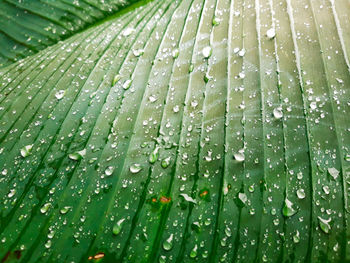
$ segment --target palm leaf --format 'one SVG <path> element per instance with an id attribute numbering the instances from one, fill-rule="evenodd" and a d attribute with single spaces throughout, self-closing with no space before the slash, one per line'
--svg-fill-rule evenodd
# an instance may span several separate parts
<path id="1" fill-rule="evenodd" d="M 0 120 L 0 259 L 4 262 L 242 262 L 345 262 L 350 260 L 349 235 L 350 122 L 349 27 L 349 2 L 344 0 L 334 1 L 187 0 L 139 1 L 106 1 L 89 0 L 25 1 L 5 0 L 0 2 L 0 21 L 4 25 L 0 30 Z"/>

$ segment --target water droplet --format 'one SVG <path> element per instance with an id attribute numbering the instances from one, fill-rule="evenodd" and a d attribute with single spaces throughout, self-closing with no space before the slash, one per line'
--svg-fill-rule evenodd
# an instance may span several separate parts
<path id="1" fill-rule="evenodd" d="M 112 175 L 114 171 L 114 167 L 112 166 L 108 166 L 105 170 L 105 175 L 107 176 L 111 176 Z"/>
<path id="2" fill-rule="evenodd" d="M 23 147 L 20 151 L 21 156 L 24 158 L 30 155 L 33 147 L 33 144 L 29 145 L 27 145 Z"/>
<path id="3" fill-rule="evenodd" d="M 149 157 L 149 161 L 152 165 L 153 164 L 158 160 L 159 156 L 159 148 L 157 145 L 154 150 L 152 152 Z"/>
<path id="4" fill-rule="evenodd" d="M 130 28 L 126 28 L 123 32 L 123 36 L 126 37 L 132 34 L 135 30 L 134 28 L 128 27 Z"/>
<path id="5" fill-rule="evenodd" d="M 179 49 L 175 49 L 172 51 L 172 55 L 174 59 L 178 58 L 179 54 Z"/>
<path id="6" fill-rule="evenodd" d="M 245 160 L 244 149 L 239 150 L 237 153 L 232 154 L 234 155 L 234 159 L 238 162 L 243 162 Z"/>
<path id="7" fill-rule="evenodd" d="M 276 119 L 281 119 L 283 116 L 283 112 L 281 107 L 278 107 L 273 110 L 273 114 Z"/>
<path id="8" fill-rule="evenodd" d="M 159 257 L 159 263 L 166 263 L 166 256 L 162 255 Z"/>
<path id="9" fill-rule="evenodd" d="M 184 193 L 180 194 L 180 197 L 181 195 L 184 199 L 186 201 L 196 204 L 197 203 L 196 200 L 195 200 L 190 196 Z"/>
<path id="10" fill-rule="evenodd" d="M 221 21 L 218 17 L 214 16 L 213 20 L 212 21 L 212 25 L 215 26 L 219 25 Z"/>
<path id="11" fill-rule="evenodd" d="M 47 237 L 50 239 L 52 239 L 54 237 L 55 233 L 55 232 L 56 231 L 52 230 L 48 233 Z"/>
<path id="12" fill-rule="evenodd" d="M 41 213 L 45 214 L 51 206 L 51 203 L 47 203 L 43 205 L 40 210 Z"/>
<path id="13" fill-rule="evenodd" d="M 293 234 L 293 242 L 295 243 L 299 243 L 300 241 L 300 234 L 298 230 L 297 230 L 295 234 L 294 236 Z"/>
<path id="14" fill-rule="evenodd" d="M 328 185 L 324 185 L 322 188 L 324 192 L 324 193 L 328 195 L 330 193 L 330 189 Z"/>
<path id="15" fill-rule="evenodd" d="M 50 241 L 49 239 L 45 244 L 45 248 L 47 248 L 47 249 L 51 247 L 52 243 L 51 239 Z"/>
<path id="16" fill-rule="evenodd" d="M 165 240 L 163 244 L 163 249 L 167 251 L 171 250 L 173 246 L 173 234 L 171 234 L 168 239 Z"/>
<path id="17" fill-rule="evenodd" d="M 332 167 L 333 168 L 328 168 L 328 174 L 335 180 L 338 178 L 339 174 L 339 172 L 336 168 Z"/>
<path id="18" fill-rule="evenodd" d="M 210 46 L 206 46 L 208 47 L 203 48 L 202 53 L 204 57 L 205 58 L 209 58 L 211 56 L 212 52 L 212 48 Z"/>
<path id="19" fill-rule="evenodd" d="M 173 112 L 176 113 L 178 113 L 180 109 L 179 105 L 175 105 L 173 108 Z"/>
<path id="20" fill-rule="evenodd" d="M 71 208 L 71 206 L 67 206 L 63 207 L 60 211 L 61 214 L 65 214 L 68 213 Z"/>
<path id="21" fill-rule="evenodd" d="M 194 65 L 191 63 L 189 67 L 189 73 L 193 72 L 194 68 Z"/>
<path id="22" fill-rule="evenodd" d="M 240 79 L 244 79 L 245 77 L 245 73 L 244 72 L 240 72 L 239 75 L 238 75 Z"/>
<path id="23" fill-rule="evenodd" d="M 322 231 L 327 234 L 330 232 L 331 228 L 330 224 L 329 223 L 331 222 L 331 218 L 330 218 L 327 220 L 322 218 L 318 216 L 319 221 L 319 225 Z"/>
<path id="24" fill-rule="evenodd" d="M 123 89 L 125 90 L 129 89 L 132 83 L 132 80 L 126 80 L 123 85 Z"/>
<path id="25" fill-rule="evenodd" d="M 231 229 L 227 226 L 226 226 L 225 230 L 225 234 L 227 237 L 231 237 L 232 233 Z"/>
<path id="26" fill-rule="evenodd" d="M 66 92 L 66 90 L 60 90 L 56 92 L 55 96 L 57 100 L 61 100 L 64 96 Z"/>
<path id="27" fill-rule="evenodd" d="M 81 160 L 86 154 L 86 149 L 82 149 L 84 150 L 79 151 L 69 154 L 68 158 L 69 157 L 72 160 Z"/>
<path id="28" fill-rule="evenodd" d="M 122 229 L 122 225 L 125 220 L 126 219 L 121 219 L 113 226 L 113 230 L 112 231 L 114 235 L 118 235 L 121 231 Z"/>
<path id="29" fill-rule="evenodd" d="M 317 102 L 315 101 L 310 103 L 310 107 L 313 111 L 314 110 L 317 108 Z"/>
<path id="30" fill-rule="evenodd" d="M 12 198 L 15 194 L 16 193 L 16 189 L 11 189 L 8 194 L 8 196 L 7 194 L 8 198 Z"/>
<path id="31" fill-rule="evenodd" d="M 247 204 L 246 203 L 248 199 L 246 194 L 244 193 L 238 193 L 238 197 L 243 204 Z"/>
<path id="32" fill-rule="evenodd" d="M 138 57 L 144 54 L 144 50 L 142 49 L 136 49 L 138 50 L 134 50 L 133 53 L 135 57 Z"/>
<path id="33" fill-rule="evenodd" d="M 190 256 L 191 258 L 195 258 L 197 256 L 197 252 L 198 248 L 197 243 L 192 250 L 191 249 Z"/>
<path id="34" fill-rule="evenodd" d="M 129 169 L 131 173 L 135 174 L 141 171 L 142 170 L 142 166 L 140 164 L 136 163 L 135 163 L 131 165 Z"/>
<path id="35" fill-rule="evenodd" d="M 271 29 L 267 30 L 266 34 L 269 39 L 273 39 L 276 35 L 276 32 L 274 28 L 269 28 Z"/>
<path id="36" fill-rule="evenodd" d="M 121 78 L 121 77 L 118 73 L 114 78 L 112 84 L 113 87 Z"/>
<path id="37" fill-rule="evenodd" d="M 240 50 L 238 54 L 241 58 L 242 57 L 245 55 L 246 51 L 244 48 Z"/>
<path id="38" fill-rule="evenodd" d="M 344 157 L 347 162 L 350 162 L 350 154 L 346 154 L 346 156 Z"/>
<path id="39" fill-rule="evenodd" d="M 197 100 L 193 100 L 192 102 L 191 100 L 191 106 L 192 108 L 196 108 L 198 105 L 198 101 Z"/>
<path id="40" fill-rule="evenodd" d="M 284 208 L 283 206 L 282 212 L 284 216 L 289 217 L 290 217 L 297 213 L 297 212 L 293 207 L 293 203 L 286 198 L 285 201 Z"/>
<path id="41" fill-rule="evenodd" d="M 171 160 L 171 159 L 170 155 L 169 157 L 163 159 L 161 163 L 162 168 L 166 169 L 170 164 Z"/>
<path id="42" fill-rule="evenodd" d="M 296 193 L 297 193 L 297 197 L 300 199 L 304 199 L 306 195 L 304 189 L 300 188 L 302 189 L 298 189 Z"/>

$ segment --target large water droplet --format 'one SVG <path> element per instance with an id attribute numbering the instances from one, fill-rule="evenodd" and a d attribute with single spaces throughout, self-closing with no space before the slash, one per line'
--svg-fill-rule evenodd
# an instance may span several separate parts
<path id="1" fill-rule="evenodd" d="M 67 206 L 63 207 L 60 211 L 61 214 L 65 214 L 68 213 L 71 208 L 71 206 Z"/>
<path id="2" fill-rule="evenodd" d="M 21 156 L 24 158 L 30 155 L 33 147 L 33 144 L 29 145 L 27 145 L 23 147 L 20 151 Z"/>
<path id="3" fill-rule="evenodd" d="M 166 169 L 170 164 L 171 160 L 171 159 L 170 155 L 169 157 L 163 159 L 161 163 L 162 168 Z"/>
<path id="4" fill-rule="evenodd" d="M 269 28 L 271 29 L 267 30 L 266 34 L 269 39 L 273 39 L 276 35 L 276 32 L 274 28 Z"/>
<path id="5" fill-rule="evenodd" d="M 243 162 L 245 160 L 244 149 L 239 150 L 237 153 L 232 154 L 234 155 L 234 159 L 238 162 Z"/>
<path id="6" fill-rule="evenodd" d="M 318 216 L 319 221 L 319 225 L 321 229 L 323 232 L 328 234 L 330 232 L 331 228 L 330 224 L 329 223 L 331 222 L 331 218 L 327 219 L 324 219 Z"/>
<path id="7" fill-rule="evenodd" d="M 273 110 L 273 114 L 276 119 L 281 119 L 283 116 L 283 112 L 281 107 L 278 107 Z"/>
<path id="8" fill-rule="evenodd" d="M 163 244 L 163 249 L 167 251 L 171 250 L 173 246 L 173 234 L 171 234 L 168 239 L 165 240 Z"/>
<path id="9" fill-rule="evenodd" d="M 69 157 L 72 160 L 81 160 L 86 154 L 86 149 L 82 149 L 84 150 L 79 151 L 69 154 L 68 158 Z"/>
<path id="10" fill-rule="evenodd" d="M 113 87 L 121 78 L 121 77 L 118 73 L 114 78 L 112 84 Z"/>
<path id="11" fill-rule="evenodd" d="M 114 167 L 112 166 L 108 166 L 105 170 L 105 175 L 107 176 L 111 176 L 112 175 L 114 171 Z"/>
<path id="12" fill-rule="evenodd" d="M 43 205 L 40 210 L 41 213 L 45 214 L 51 206 L 51 203 L 47 203 Z"/>
<path id="13" fill-rule="evenodd" d="M 335 168 L 333 166 L 332 168 L 328 168 L 328 173 L 335 181 L 338 177 L 340 172 Z"/>
<path id="14" fill-rule="evenodd" d="M 297 193 L 297 197 L 300 199 L 304 199 L 306 196 L 304 189 L 300 188 L 302 189 L 298 189 L 296 193 Z"/>
<path id="15" fill-rule="evenodd" d="M 114 235 L 118 235 L 121 231 L 122 229 L 122 225 L 125 220 L 126 219 L 121 219 L 113 226 L 113 230 L 112 231 Z"/>
<path id="16" fill-rule="evenodd" d="M 190 196 L 184 193 L 180 194 L 180 197 L 181 195 L 184 199 L 186 201 L 196 204 L 197 203 L 196 200 L 195 200 Z"/>
<path id="17" fill-rule="evenodd" d="M 295 234 L 294 236 L 293 234 L 293 242 L 295 243 L 299 243 L 300 241 L 300 234 L 298 230 L 297 230 Z"/>
<path id="18" fill-rule="evenodd" d="M 132 80 L 126 80 L 123 85 L 123 89 L 125 90 L 129 89 L 132 83 Z"/>
<path id="19" fill-rule="evenodd" d="M 204 57 L 205 58 L 209 58 L 211 56 L 212 52 L 212 48 L 209 46 L 205 47 L 204 47 L 202 51 L 202 53 Z"/>
<path id="20" fill-rule="evenodd" d="M 198 248 L 197 243 L 192 250 L 191 249 L 190 256 L 191 258 L 195 258 L 197 256 L 197 252 Z"/>
<path id="21" fill-rule="evenodd" d="M 297 213 L 297 212 L 293 207 L 293 203 L 286 198 L 285 201 L 284 208 L 283 206 L 282 212 L 284 216 L 289 217 L 290 217 Z"/>
<path id="22" fill-rule="evenodd" d="M 55 96 L 57 100 L 61 100 L 64 96 L 66 92 L 66 90 L 60 90 L 56 92 Z"/>
<path id="23" fill-rule="evenodd" d="M 149 161 L 152 165 L 153 164 L 158 160 L 159 156 L 159 146 L 156 146 L 152 153 L 151 153 L 149 157 Z"/>
<path id="24" fill-rule="evenodd" d="M 179 49 L 175 49 L 172 51 L 172 55 L 175 60 L 179 55 Z"/>
<path id="25" fill-rule="evenodd" d="M 131 165 L 129 169 L 131 173 L 135 174 L 141 171 L 142 170 L 142 166 L 140 164 L 136 163 L 135 163 Z"/>

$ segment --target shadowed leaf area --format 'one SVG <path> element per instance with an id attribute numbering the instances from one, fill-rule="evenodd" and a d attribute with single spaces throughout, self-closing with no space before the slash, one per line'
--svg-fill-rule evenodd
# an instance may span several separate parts
<path id="1" fill-rule="evenodd" d="M 350 262 L 350 120 L 350 30 L 350 3 L 346 0 L 165 0 L 142 1 L 101 0 L 2 0 L 0 4 L 0 157 L 0 262 L 107 262 L 177 263 L 188 262 Z"/>

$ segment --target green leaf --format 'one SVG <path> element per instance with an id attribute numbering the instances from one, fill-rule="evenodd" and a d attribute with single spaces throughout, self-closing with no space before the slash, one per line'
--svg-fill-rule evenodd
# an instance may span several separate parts
<path id="1" fill-rule="evenodd" d="M 347 0 L 328 1 L 196 0 L 103 0 L 2 0 L 0 7 L 0 262 L 7 262 L 230 262 L 311 262 L 350 262 L 350 213 L 349 194 L 350 174 L 350 62 L 349 9 Z"/>

